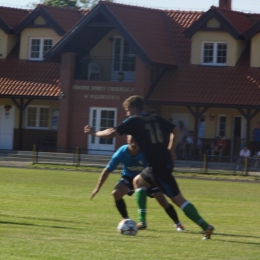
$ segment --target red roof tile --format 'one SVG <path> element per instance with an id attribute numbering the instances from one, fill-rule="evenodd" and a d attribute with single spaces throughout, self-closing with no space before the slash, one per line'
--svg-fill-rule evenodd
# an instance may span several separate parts
<path id="1" fill-rule="evenodd" d="M 148 101 L 156 102 L 181 104 L 208 105 L 220 105 L 227 106 L 231 105 L 244 106 L 260 106 L 260 74 L 258 68 L 250 68 L 250 50 L 249 46 L 243 54 L 235 67 L 219 67 L 192 65 L 190 63 L 191 39 L 188 39 L 183 36 L 183 32 L 188 26 L 188 24 L 181 24 L 180 21 L 186 20 L 189 16 L 193 17 L 190 22 L 197 20 L 200 15 L 196 18 L 194 13 L 182 13 L 181 20 L 175 12 L 168 12 L 168 16 L 171 20 L 170 25 L 177 54 L 180 60 L 179 67 L 175 69 L 169 69 L 165 74 L 149 96 Z M 224 11 L 226 16 L 231 20 L 229 21 L 243 32 L 249 28 L 248 22 L 243 16 L 244 26 L 238 21 L 241 14 L 230 14 L 230 11 Z M 251 24 L 258 22 L 259 16 L 253 14 L 249 16 Z"/>
<path id="2" fill-rule="evenodd" d="M 260 21 L 260 14 L 248 14 L 249 19 L 251 24 L 251 27 L 255 25 L 256 23 Z"/>
<path id="3" fill-rule="evenodd" d="M 63 29 L 63 30 L 67 32 L 68 31 L 83 17 L 89 12 L 89 10 L 83 9 L 76 9 L 66 8 L 56 7 L 45 5 L 38 5 L 39 8 L 44 8 L 56 21 Z"/>
<path id="4" fill-rule="evenodd" d="M 16 26 L 30 11 L 31 10 L 19 9 L 7 7 L 4 7 L 0 6 L 0 17 L 12 28 Z"/>
<path id="5" fill-rule="evenodd" d="M 251 28 L 251 24 L 249 18 L 249 17 L 246 13 L 238 12 L 230 10 L 222 9 L 218 8 L 218 10 L 233 26 L 242 34 L 243 34 Z"/>
<path id="6" fill-rule="evenodd" d="M 258 69 L 249 68 L 250 49 L 248 48 L 243 55 L 236 67 L 218 67 L 202 66 L 188 65 L 177 69 L 176 71 L 170 70 L 166 73 L 149 98 L 150 101 L 178 103 L 185 103 L 219 105 L 259 106 L 260 104 L 260 74 Z"/>
<path id="7" fill-rule="evenodd" d="M 130 6 L 106 2 L 103 2 L 116 17 L 125 28 L 132 36 L 135 40 L 142 48 L 146 52 L 153 62 L 163 64 L 176 65 L 176 58 L 174 54 L 173 48 L 171 44 L 169 36 L 169 32 L 167 29 L 165 12 L 161 10 L 145 8 L 141 7 L 134 6 Z"/>
<path id="8" fill-rule="evenodd" d="M 171 36 L 176 54 L 178 58 L 178 62 L 181 67 L 184 64 L 189 64 L 190 60 L 190 58 L 191 42 L 189 38 L 184 37 L 184 33 L 183 35 L 184 30 L 188 28 L 191 24 L 200 18 L 203 13 L 204 12 L 197 12 L 175 11 L 166 11 L 168 21 L 167 21 L 171 32 Z"/>
<path id="9" fill-rule="evenodd" d="M 60 92 L 60 85 L 59 76 L 60 68 L 59 64 L 55 63 L 31 62 L 19 60 L 18 55 L 19 46 L 17 45 L 10 55 L 7 58 L 7 59 L 0 62 L 0 95 L 28 96 L 47 97 L 58 97 Z"/>

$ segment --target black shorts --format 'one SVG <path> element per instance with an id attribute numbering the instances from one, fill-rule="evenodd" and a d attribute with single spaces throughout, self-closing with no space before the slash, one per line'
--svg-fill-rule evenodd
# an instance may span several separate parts
<path id="1" fill-rule="evenodd" d="M 180 192 L 178 185 L 173 175 L 172 174 L 172 168 L 163 168 L 154 170 L 150 167 L 144 169 L 140 174 L 143 179 L 151 185 L 154 186 L 158 187 L 165 194 L 170 198 L 177 196 Z"/>
<path id="2" fill-rule="evenodd" d="M 122 183 L 126 186 L 128 187 L 129 191 L 127 194 L 130 196 L 135 192 L 134 190 L 133 183 L 133 179 L 135 178 L 127 176 L 123 176 L 119 179 L 118 183 Z M 148 190 L 147 188 L 147 196 L 152 197 L 150 198 L 154 198 L 154 194 L 161 192 L 162 192 L 157 186 L 153 185 L 151 185 L 151 188 L 150 186 Z"/>

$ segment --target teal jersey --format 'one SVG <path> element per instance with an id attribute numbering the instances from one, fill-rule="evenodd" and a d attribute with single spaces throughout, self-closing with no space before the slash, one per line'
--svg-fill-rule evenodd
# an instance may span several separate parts
<path id="1" fill-rule="evenodd" d="M 141 151 L 135 156 L 131 156 L 129 152 L 128 147 L 130 145 L 123 145 L 115 152 L 110 161 L 107 165 L 106 168 L 111 172 L 115 170 L 119 164 L 122 164 L 123 172 L 122 170 L 122 175 L 124 176 L 128 176 L 133 178 L 137 175 L 145 168 L 148 166 L 146 161 Z"/>

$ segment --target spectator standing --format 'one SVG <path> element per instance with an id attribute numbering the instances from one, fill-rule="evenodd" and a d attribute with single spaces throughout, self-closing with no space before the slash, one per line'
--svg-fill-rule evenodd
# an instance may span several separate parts
<path id="1" fill-rule="evenodd" d="M 193 158 L 192 157 L 192 153 L 193 155 L 195 151 L 198 151 L 198 153 L 201 157 L 202 153 L 202 151 L 203 147 L 201 139 L 198 138 L 197 140 L 197 144 L 195 147 L 194 140 L 194 133 L 193 131 L 189 131 L 188 137 L 186 139 L 185 143 L 183 145 L 183 150 L 182 152 L 183 156 L 188 155 L 189 159 Z"/>
<path id="2" fill-rule="evenodd" d="M 193 131 L 189 131 L 188 135 L 184 143 L 183 142 L 182 153 L 182 157 L 185 158 L 187 154 L 188 155 L 189 155 L 193 153 L 194 146 L 193 143 L 194 143 L 193 138 L 194 134 Z"/>

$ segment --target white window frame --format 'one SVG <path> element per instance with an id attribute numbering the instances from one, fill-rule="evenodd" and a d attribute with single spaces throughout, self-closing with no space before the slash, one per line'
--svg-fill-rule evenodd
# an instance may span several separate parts
<path id="1" fill-rule="evenodd" d="M 93 154 L 113 155 L 115 148 L 115 143 L 116 141 L 114 137 L 112 140 L 112 144 L 102 144 L 99 142 L 101 138 L 89 135 L 88 140 L 88 144 L 87 149 L 89 149 L 88 153 Z M 114 113 L 114 125 L 116 125 L 117 121 L 117 117 L 118 109 L 113 107 L 90 107 L 89 110 L 89 125 L 94 126 L 96 131 L 102 130 L 101 129 L 101 112 L 104 111 L 113 111 Z M 94 124 L 93 120 L 93 111 L 95 111 L 96 109 L 96 119 Z"/>
<path id="2" fill-rule="evenodd" d="M 30 60 L 39 61 L 43 60 L 44 53 L 42 52 L 44 52 L 43 47 L 44 49 L 44 40 L 51 40 L 52 42 L 52 48 L 54 44 L 53 38 L 47 37 L 31 37 L 30 40 L 28 56 L 29 61 Z M 39 58 L 35 58 L 31 57 L 32 49 L 32 41 L 35 40 L 40 40 L 40 47 L 39 54 Z"/>
<path id="3" fill-rule="evenodd" d="M 201 63 L 202 65 L 211 66 L 227 66 L 228 49 L 228 43 L 226 42 L 210 41 L 204 41 L 202 42 L 201 51 Z M 227 51 L 226 58 L 226 62 L 224 63 L 217 63 L 217 45 L 220 44 L 226 44 L 226 53 Z M 204 48 L 205 44 L 213 44 L 213 62 L 211 63 L 204 62 Z"/>
<path id="4" fill-rule="evenodd" d="M 221 135 L 222 137 L 226 137 L 227 133 L 227 116 L 223 114 L 219 114 L 221 115 L 218 115 L 218 126 L 217 130 L 218 136 Z M 226 119 L 225 125 L 225 129 L 224 132 L 225 130 L 225 135 L 221 134 L 220 131 L 220 119 L 221 117 L 225 117 Z"/>
<path id="5" fill-rule="evenodd" d="M 50 121 L 50 107 L 48 106 L 35 106 L 31 105 L 33 106 L 28 106 L 26 109 L 25 128 L 28 129 L 40 129 L 45 130 L 49 129 Z M 39 126 L 40 122 L 40 109 L 43 108 L 47 108 L 49 109 L 48 126 L 46 127 L 41 127 Z M 37 108 L 36 117 L 36 126 L 28 126 L 28 109 L 32 107 L 35 108 Z"/>
<path id="6" fill-rule="evenodd" d="M 125 39 L 120 36 L 115 36 L 114 38 L 113 45 L 113 49 L 112 56 L 113 54 L 112 65 L 112 80 L 118 80 L 117 76 L 119 71 L 124 73 L 124 81 L 133 81 L 134 79 L 136 67 L 136 55 L 135 53 L 131 55 L 134 55 L 135 59 L 133 65 L 134 63 L 134 70 L 124 70 L 124 60 L 126 53 L 124 53 L 124 45 L 126 41 Z M 116 41 L 119 40 L 120 40 L 120 53 L 118 54 L 119 58 L 118 62 L 119 68 L 116 69 L 114 68 L 116 59 L 115 57 L 116 55 Z M 130 45 L 129 47 L 131 48 Z"/>

